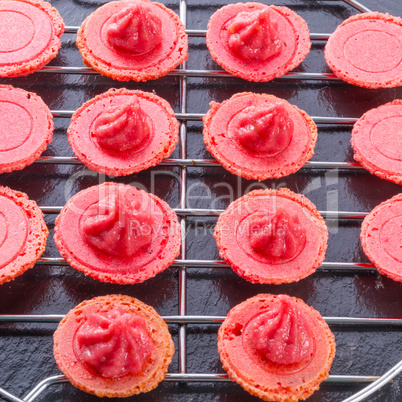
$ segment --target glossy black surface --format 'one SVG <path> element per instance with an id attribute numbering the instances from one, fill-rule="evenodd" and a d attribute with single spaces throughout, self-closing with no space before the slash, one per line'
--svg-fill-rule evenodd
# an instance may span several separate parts
<path id="1" fill-rule="evenodd" d="M 188 268 L 188 314 L 225 315 L 230 308 L 247 298 L 262 292 L 285 293 L 301 298 L 326 316 L 401 317 L 402 299 L 402 284 L 376 274 L 345 272 L 318 272 L 299 283 L 279 286 L 253 285 L 241 279 L 229 269 L 200 269 Z M 307 196 L 321 210 L 368 211 L 381 202 L 400 192 L 400 186 L 384 181 L 365 172 L 342 171 L 304 170 L 285 178 L 258 183 L 240 179 L 218 168 L 188 168 L 188 207 L 225 208 L 229 202 L 253 188 L 286 186 Z M 122 286 L 100 283 L 84 276 L 69 267 L 49 267 L 37 266 L 22 276 L 0 287 L 0 314 L 63 314 L 82 301 L 98 295 L 119 293 L 131 295 L 151 305 L 162 315 L 178 315 L 178 270 L 171 267 L 155 278 L 134 286 Z M 365 111 L 402 96 L 402 89 L 368 90 L 342 83 L 285 81 L 279 80 L 262 84 L 250 83 L 238 79 L 190 78 L 188 82 L 188 112 L 205 113 L 211 100 L 221 101 L 240 91 L 267 92 L 286 99 L 314 116 L 337 116 L 360 117 Z M 56 324 L 0 324 L 0 386 L 21 397 L 47 376 L 60 374 L 52 356 L 52 335 Z M 97 75 L 44 74 L 38 72 L 27 77 L 0 80 L 0 84 L 11 84 L 39 94 L 52 110 L 73 110 L 92 97 L 112 87 L 123 87 L 152 91 L 168 100 L 175 111 L 179 111 L 179 78 L 170 76 L 146 83 L 122 83 Z M 337 353 L 330 374 L 381 375 L 402 358 L 401 330 L 391 329 L 332 327 L 336 337 Z M 0 175 L 0 184 L 25 192 L 40 205 L 63 205 L 72 194 L 105 179 L 79 165 L 41 165 L 35 164 L 22 171 Z M 236 384 L 210 383 L 163 383 L 149 394 L 128 398 L 133 401 L 256 401 Z M 188 373 L 223 373 L 216 347 L 217 326 L 189 325 L 187 339 Z M 275 4 L 288 6 L 305 18 L 312 32 L 332 32 L 341 21 L 357 11 L 340 1 L 281 0 Z M 110 177 L 106 179 L 142 186 L 165 200 L 173 207 L 178 207 L 180 196 L 179 167 L 156 167 L 139 174 L 117 179 Z M 360 220 L 346 220 L 334 224 L 329 221 L 330 235 L 326 261 L 367 261 L 359 242 Z M 353 161 L 350 143 L 351 126 L 320 126 L 314 161 Z M 218 253 L 212 234 L 216 218 L 188 218 L 187 257 L 191 259 L 216 259 Z M 51 3 L 58 9 L 67 25 L 78 25 L 104 1 L 55 0 Z M 188 29 L 205 29 L 209 18 L 216 9 L 227 1 L 203 2 L 188 0 Z M 99 400 L 66 384 L 52 386 L 39 397 L 37 401 L 92 401 Z M 190 38 L 188 69 L 217 69 L 205 46 L 205 38 Z M 75 34 L 63 34 L 63 46 L 58 56 L 49 65 L 84 66 L 75 44 Z M 74 156 L 65 137 L 69 119 L 55 118 L 55 136 L 45 155 Z M 202 139 L 202 126 L 200 122 L 188 122 L 188 158 L 210 158 Z M 360 387 L 324 384 L 308 401 L 339 401 L 357 391 Z M 312 51 L 297 70 L 307 72 L 329 72 L 323 57 L 323 42 L 313 42 Z M 402 379 L 398 378 L 368 400 L 396 402 L 402 399 Z M 369 8 L 402 16 L 402 3 L 398 0 L 361 0 Z M 47 215 L 46 220 L 51 231 L 45 256 L 58 257 L 58 252 L 52 239 L 55 215 Z M 160 1 L 177 12 L 179 1 Z M 169 372 L 178 372 L 178 358 L 176 354 Z M 177 325 L 171 325 L 170 329 L 177 347 Z M 172 157 L 179 157 L 178 147 Z"/>

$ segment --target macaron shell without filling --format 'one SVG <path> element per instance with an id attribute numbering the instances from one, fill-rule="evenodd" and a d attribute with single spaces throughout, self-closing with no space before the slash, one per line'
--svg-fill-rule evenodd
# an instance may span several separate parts
<path id="1" fill-rule="evenodd" d="M 376 267 L 380 273 L 386 275 L 390 278 L 396 281 L 402 282 L 402 248 L 401 244 L 402 232 L 402 194 L 399 194 L 380 204 L 371 211 L 365 218 L 363 222 L 360 237 L 362 246 L 365 253 L 370 260 Z"/>
<path id="2" fill-rule="evenodd" d="M 60 36 L 64 31 L 64 24 L 62 19 L 57 10 L 48 3 L 40 0 L 6 0 L 0 2 L 0 77 L 15 77 L 27 75 L 39 69 L 45 65 L 56 56 L 61 46 Z"/>
<path id="3" fill-rule="evenodd" d="M 402 184 L 402 100 L 397 99 L 365 113 L 355 124 L 352 131 L 351 143 L 355 153 L 354 156 L 355 160 L 361 163 L 363 167 L 375 175 L 398 184 Z"/>
<path id="4" fill-rule="evenodd" d="M 20 170 L 34 162 L 40 156 L 52 139 L 54 126 L 51 112 L 47 106 L 39 96 L 33 93 L 7 85 L 0 85 L 0 173 Z"/>
<path id="5" fill-rule="evenodd" d="M 0 284 L 11 281 L 12 280 L 34 266 L 45 250 L 48 230 L 44 221 L 42 212 L 35 201 L 29 199 L 25 193 L 12 190 L 7 187 L 0 187 Z"/>
<path id="6" fill-rule="evenodd" d="M 328 65 L 337 77 L 351 84 L 367 88 L 379 88 L 396 87 L 402 85 L 402 18 L 390 16 L 392 15 L 374 12 L 355 15 L 344 21 L 334 32 L 330 37 L 325 47 L 325 59 Z"/>

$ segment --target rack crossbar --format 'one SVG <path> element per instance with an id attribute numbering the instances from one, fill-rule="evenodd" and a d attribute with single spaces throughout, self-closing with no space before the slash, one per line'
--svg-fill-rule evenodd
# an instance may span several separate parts
<path id="1" fill-rule="evenodd" d="M 377 318 L 355 317 L 323 317 L 326 322 L 330 325 L 338 326 L 359 327 L 402 327 L 402 319 L 396 318 Z M 166 323 L 172 324 L 183 325 L 181 324 L 206 325 L 220 324 L 225 320 L 225 316 L 192 315 L 177 315 L 175 316 L 162 316 Z M 64 317 L 64 315 L 57 314 L 37 315 L 34 314 L 30 315 L 0 315 L 0 323 L 59 323 Z"/>

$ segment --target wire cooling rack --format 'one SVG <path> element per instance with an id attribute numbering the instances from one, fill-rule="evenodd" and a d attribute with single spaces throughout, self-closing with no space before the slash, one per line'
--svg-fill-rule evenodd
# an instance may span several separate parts
<path id="1" fill-rule="evenodd" d="M 187 77 L 230 78 L 230 74 L 220 70 L 198 70 L 188 69 L 185 62 L 180 67 L 169 74 L 179 77 L 180 95 L 179 113 L 175 114 L 180 122 L 180 146 L 178 158 L 165 159 L 160 165 L 180 167 L 180 195 L 179 208 L 175 209 L 180 221 L 182 233 L 182 243 L 180 259 L 175 260 L 173 266 L 178 268 L 179 309 L 177 316 L 163 316 L 167 323 L 178 325 L 178 372 L 168 374 L 164 381 L 173 382 L 206 382 L 210 383 L 231 381 L 225 374 L 189 373 L 187 369 L 187 325 L 218 325 L 224 320 L 223 316 L 187 315 L 187 269 L 195 268 L 204 269 L 214 268 L 225 269 L 229 266 L 220 260 L 203 260 L 187 258 L 187 218 L 200 216 L 205 217 L 217 217 L 223 210 L 216 209 L 189 208 L 187 201 L 187 175 L 189 167 L 215 167 L 220 165 L 213 159 L 188 159 L 187 154 L 187 121 L 200 121 L 203 115 L 198 113 L 187 113 Z M 402 370 L 402 361 L 382 376 L 352 375 L 331 375 L 326 382 L 340 384 L 371 384 L 345 401 L 349 402 L 362 400 L 387 383 Z M 350 328 L 402 328 L 402 319 L 396 318 L 324 317 L 328 324 Z M 50 386 L 66 381 L 65 376 L 52 376 L 43 380 L 22 399 L 0 388 L 0 396 L 14 402 L 30 402 L 34 400 Z M 358 274 L 377 271 L 371 264 L 359 262 L 325 261 L 318 271 L 346 271 Z M 64 315 L 30 315 L 0 315 L 0 322 L 58 323 Z M 302 169 L 341 169 L 359 172 L 365 170 L 356 162 L 347 162 L 309 161 Z M 339 81 L 333 74 L 323 73 L 298 73 L 290 72 L 277 80 L 323 80 L 331 83 Z M 48 66 L 41 69 L 38 73 L 69 74 L 98 74 L 89 67 Z M 327 219 L 353 219 L 360 220 L 367 215 L 368 211 L 339 211 L 325 210 L 319 212 Z M 76 157 L 43 156 L 35 164 L 81 164 Z M 315 116 L 314 121 L 318 124 L 352 125 L 358 118 L 330 117 Z M 38 265 L 64 266 L 68 264 L 61 258 L 40 258 Z M 179 0 L 180 19 L 187 27 L 187 0 Z M 368 8 L 354 0 L 337 0 L 348 4 L 361 12 L 370 12 Z M 74 111 L 67 110 L 52 110 L 53 117 L 70 118 Z M 62 206 L 41 206 L 42 211 L 46 214 L 58 214 Z M 186 29 L 189 37 L 204 37 L 206 30 Z M 311 40 L 326 41 L 330 35 L 325 33 L 312 33 Z M 76 34 L 78 27 L 67 26 L 64 33 Z"/>

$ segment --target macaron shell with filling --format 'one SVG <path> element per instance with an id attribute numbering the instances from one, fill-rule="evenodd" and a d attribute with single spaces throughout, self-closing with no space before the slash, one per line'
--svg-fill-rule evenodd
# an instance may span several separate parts
<path id="1" fill-rule="evenodd" d="M 248 179 L 264 180 L 268 178 L 279 178 L 298 171 L 313 155 L 317 137 L 317 127 L 309 115 L 295 106 L 282 99 L 272 95 L 243 92 L 234 95 L 220 104 L 215 102 L 211 102 L 211 108 L 203 118 L 204 125 L 203 136 L 207 149 L 222 166 L 232 173 Z M 264 153 L 252 152 L 240 146 L 232 139 L 228 137 L 228 125 L 237 115 L 249 106 L 270 106 L 277 104 L 284 105 L 294 124 L 294 129 L 289 146 L 282 152 L 274 157 L 267 157 Z"/>
<path id="2" fill-rule="evenodd" d="M 176 215 L 169 205 L 155 195 L 139 190 L 132 186 L 114 183 L 106 183 L 101 185 L 88 188 L 79 192 L 69 200 L 56 219 L 54 241 L 60 253 L 72 267 L 99 281 L 122 284 L 130 284 L 139 283 L 154 276 L 169 267 L 180 252 L 181 237 L 180 226 Z M 101 199 L 100 194 L 106 194 L 110 195 L 118 191 L 126 191 L 134 196 L 139 195 L 147 202 L 147 208 L 152 210 L 155 230 L 152 237 L 152 242 L 148 251 L 140 250 L 134 257 L 117 257 L 109 255 L 94 248 L 85 241 L 81 225 L 82 216 L 89 208 Z"/>
<path id="3" fill-rule="evenodd" d="M 11 281 L 35 265 L 45 250 L 48 233 L 47 227 L 43 218 L 43 214 L 35 201 L 29 199 L 25 193 L 15 191 L 7 187 L 0 187 L 0 284 Z"/>
<path id="4" fill-rule="evenodd" d="M 159 3 L 146 0 L 125 0 L 109 2 L 99 8 L 85 19 L 77 34 L 77 44 L 85 64 L 93 68 L 101 74 L 120 81 L 145 81 L 162 77 L 188 58 L 188 39 L 185 29 L 178 16 L 171 10 Z M 126 7 L 131 3 L 141 3 L 157 15 L 162 21 L 162 28 L 163 36 L 162 43 L 145 55 L 133 56 L 128 52 L 118 51 L 107 45 L 104 28 L 105 22 L 112 16 Z"/>
<path id="5" fill-rule="evenodd" d="M 337 77 L 351 84 L 367 88 L 383 88 L 396 87 L 402 85 L 402 19 L 386 14 L 372 12 L 355 15 L 345 20 L 334 32 L 330 37 L 325 47 L 325 59 L 328 65 Z"/>
<path id="6" fill-rule="evenodd" d="M 179 124 L 169 103 L 163 99 L 153 94 L 137 90 L 112 89 L 84 103 L 74 114 L 67 132 L 70 145 L 77 157 L 89 168 L 103 174 L 119 176 L 127 175 L 141 171 L 158 164 L 165 158 L 169 157 L 178 143 Z M 129 101 L 133 97 L 137 97 L 144 112 L 148 115 L 152 125 L 151 134 L 152 138 L 139 149 L 121 152 L 106 150 L 100 146 L 91 134 L 94 121 L 103 112 Z"/>
<path id="7" fill-rule="evenodd" d="M 20 170 L 34 162 L 40 156 L 52 139 L 54 126 L 51 112 L 47 106 L 39 96 L 33 93 L 7 85 L 0 85 L 0 173 Z"/>
<path id="8" fill-rule="evenodd" d="M 291 297 L 305 317 L 308 317 L 309 329 L 315 341 L 314 355 L 308 364 L 281 365 L 270 362 L 251 350 L 246 350 L 243 335 L 248 323 L 256 316 L 262 312 L 269 310 L 270 305 L 275 302 L 277 296 L 269 294 L 260 294 L 237 305 L 230 310 L 218 333 L 218 349 L 221 361 L 230 378 L 251 394 L 267 401 L 292 402 L 299 400 L 304 400 L 310 396 L 329 375 L 329 371 L 335 354 L 335 342 L 334 337 L 329 328 L 319 313 L 299 299 Z"/>
<path id="9" fill-rule="evenodd" d="M 279 54 L 264 61 L 246 61 L 231 52 L 227 45 L 226 33 L 229 22 L 241 12 L 252 12 L 266 8 L 267 6 L 260 3 L 249 2 L 243 3 L 229 4 L 221 8 L 213 14 L 208 24 L 207 35 L 207 46 L 213 59 L 225 70 L 238 77 L 246 80 L 258 82 L 265 82 L 281 76 L 298 66 L 302 62 L 309 52 L 311 46 L 309 29 L 306 22 L 298 15 L 287 7 L 273 6 L 269 6 L 274 12 L 278 22 L 278 31 L 280 32 L 282 40 L 286 43 Z"/>
<path id="10" fill-rule="evenodd" d="M 371 173 L 379 177 L 393 182 L 398 184 L 402 184 L 402 100 L 397 99 L 365 113 L 355 124 L 352 131 L 351 143 L 355 153 L 353 158 Z"/>
<path id="11" fill-rule="evenodd" d="M 228 208 L 220 215 L 214 233 L 220 257 L 225 260 L 239 276 L 253 283 L 259 283 L 278 284 L 296 282 L 312 274 L 320 266 L 324 259 L 327 247 L 328 231 L 324 220 L 319 213 L 313 203 L 301 194 L 297 194 L 285 188 L 278 189 L 254 190 L 230 204 Z M 291 215 L 299 217 L 301 227 L 305 230 L 305 236 L 306 240 L 301 252 L 288 262 L 273 264 L 257 254 L 245 241 L 242 232 L 242 222 L 246 222 L 247 218 L 256 213 L 264 213 L 272 209 L 283 209 Z"/>
<path id="12" fill-rule="evenodd" d="M 109 295 L 97 297 L 91 300 L 84 301 L 69 312 L 60 323 L 54 335 L 54 356 L 58 366 L 72 384 L 83 391 L 102 397 L 125 397 L 149 391 L 155 388 L 165 376 L 174 354 L 174 345 L 167 325 L 152 307 L 132 297 L 121 295 Z M 144 317 L 147 321 L 148 334 L 154 343 L 155 347 L 141 372 L 136 375 L 126 375 L 117 379 L 105 378 L 90 371 L 78 360 L 73 347 L 74 337 L 77 330 L 82 324 L 87 316 L 92 313 L 111 310 L 114 306 L 119 306 L 127 312 Z"/>
<path id="13" fill-rule="evenodd" d="M 15 77 L 24 76 L 34 72 L 45 65 L 56 56 L 61 46 L 60 36 L 64 31 L 64 23 L 58 11 L 49 3 L 39 0 L 5 0 L 0 2 L 0 77 Z"/>
<path id="14" fill-rule="evenodd" d="M 375 207 L 365 218 L 362 224 L 360 239 L 365 254 L 375 266 L 381 274 L 386 275 L 390 278 L 396 281 L 402 282 L 402 250 L 401 246 L 402 226 L 402 193 L 397 195 Z"/>

